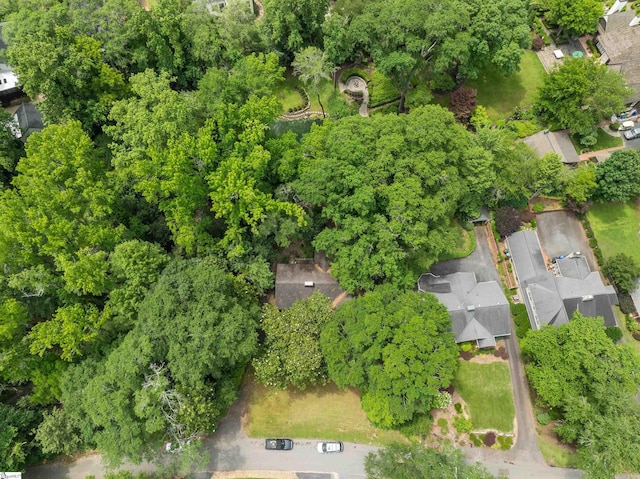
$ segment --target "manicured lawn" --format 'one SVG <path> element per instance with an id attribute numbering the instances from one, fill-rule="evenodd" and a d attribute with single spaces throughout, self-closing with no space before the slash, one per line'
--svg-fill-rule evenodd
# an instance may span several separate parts
<path id="1" fill-rule="evenodd" d="M 482 364 L 459 360 L 458 369 L 452 384 L 468 405 L 472 423 L 474 429 L 493 429 L 503 432 L 512 432 L 515 413 L 508 363 L 504 362 L 497 362 L 486 364 Z"/>
<path id="2" fill-rule="evenodd" d="M 249 385 L 251 392 L 248 407 L 248 422 L 245 427 L 249 437 L 285 437 L 315 439 L 321 438 L 377 445 L 386 445 L 395 442 L 407 440 L 399 432 L 379 429 L 370 424 L 360 406 L 360 397 L 354 389 L 341 390 L 331 382 L 323 387 L 309 388 L 303 392 L 295 391 L 284 391 L 269 389 L 251 380 Z"/>
<path id="3" fill-rule="evenodd" d="M 283 107 L 283 112 L 287 112 L 291 108 L 298 107 L 304 105 L 304 98 L 295 88 L 298 84 L 298 80 L 292 77 L 286 77 L 284 82 L 280 86 L 277 96 Z"/>
<path id="4" fill-rule="evenodd" d="M 468 231 L 458 224 L 456 222 L 456 231 L 457 235 L 455 248 L 453 252 L 442 256 L 439 260 L 443 261 L 448 259 L 461 258 L 468 256 L 474 251 L 476 244 L 474 229 Z"/>
<path id="5" fill-rule="evenodd" d="M 623 142 L 621 137 L 613 136 L 609 135 L 600 128 L 597 128 L 597 141 L 595 145 L 588 147 L 586 147 L 580 144 L 579 139 L 576 135 L 571 135 L 571 140 L 575 148 L 578 153 L 583 152 L 597 151 L 605 149 L 617 147 L 622 146 Z"/>
<path id="6" fill-rule="evenodd" d="M 504 118 L 510 114 L 516 106 L 528 107 L 532 104 L 537 90 L 542 84 L 546 76 L 546 73 L 536 54 L 531 51 L 525 51 L 522 58 L 519 72 L 507 77 L 505 77 L 490 67 L 480 73 L 478 79 L 467 82 L 467 85 L 477 89 L 478 93 L 477 98 L 478 104 L 485 106 L 491 119 L 495 121 Z"/>
<path id="7" fill-rule="evenodd" d="M 597 203 L 592 206 L 587 214 L 591 226 L 605 259 L 620 253 L 624 253 L 634 258 L 640 265 L 640 241 L 638 234 L 640 227 L 640 208 L 632 201 L 625 203 L 609 203 L 605 204 Z"/>

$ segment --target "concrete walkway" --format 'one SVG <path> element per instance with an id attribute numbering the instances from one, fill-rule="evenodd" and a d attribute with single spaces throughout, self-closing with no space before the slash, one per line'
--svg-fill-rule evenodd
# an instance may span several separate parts
<path id="1" fill-rule="evenodd" d="M 625 148 L 624 146 L 620 146 L 618 147 L 614 147 L 612 148 L 595 151 L 584 153 L 579 155 L 579 157 L 580 161 L 584 161 L 589 159 L 590 158 L 598 156 L 610 155 L 613 151 L 621 150 Z"/>

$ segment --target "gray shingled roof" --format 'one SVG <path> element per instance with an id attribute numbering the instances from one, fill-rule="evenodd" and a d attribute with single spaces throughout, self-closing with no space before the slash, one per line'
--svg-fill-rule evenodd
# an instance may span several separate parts
<path id="1" fill-rule="evenodd" d="M 15 115 L 14 115 L 18 123 L 21 134 L 21 139 L 24 143 L 32 133 L 40 131 L 44 128 L 42 115 L 32 103 L 22 103 L 16 111 Z"/>
<path id="2" fill-rule="evenodd" d="M 571 164 L 578 163 L 580 159 L 566 131 L 562 131 L 550 132 L 545 130 L 530 136 L 523 139 L 524 142 L 537 151 L 540 156 L 552 152 L 561 156 L 563 163 Z"/>
<path id="3" fill-rule="evenodd" d="M 561 275 L 566 278 L 586 279 L 591 273 L 587 260 L 584 256 L 576 256 L 574 257 L 566 257 L 562 259 L 558 259 L 556 263 Z"/>
<path id="4" fill-rule="evenodd" d="M 558 276 L 547 270 L 537 236 L 534 231 L 521 231 L 507 237 L 507 243 L 511 253 L 515 272 L 522 291 L 532 327 L 538 329 L 544 325 L 559 325 L 567 323 L 577 309 L 586 316 L 602 316 L 608 326 L 616 325 L 616 319 L 612 307 L 618 301 L 613 286 L 605 286 L 598 272 L 590 272 L 586 260 L 582 257 L 568 258 L 558 261 Z"/>
<path id="5" fill-rule="evenodd" d="M 423 274 L 419 279 L 418 284 L 419 291 L 433 293 L 448 310 L 452 321 L 452 329 L 456 338 L 456 342 L 477 341 L 479 347 L 495 346 L 495 337 L 511 335 L 510 309 L 509 304 L 499 284 L 494 281 L 477 283 L 475 273 L 459 272 L 447 275 L 437 276 L 430 273 Z"/>

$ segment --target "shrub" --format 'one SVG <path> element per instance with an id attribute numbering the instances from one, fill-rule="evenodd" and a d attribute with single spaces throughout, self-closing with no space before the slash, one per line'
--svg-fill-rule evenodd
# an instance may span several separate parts
<path id="1" fill-rule="evenodd" d="M 473 88 L 463 86 L 451 92 L 450 99 L 450 104 L 449 109 L 454 115 L 457 121 L 463 124 L 468 125 L 470 121 L 473 110 L 477 107 L 477 90 Z"/>
<path id="2" fill-rule="evenodd" d="M 466 351 L 462 351 L 460 354 L 460 356 L 463 360 L 468 361 L 473 357 L 473 354 L 470 352 Z"/>
<path id="3" fill-rule="evenodd" d="M 609 125 L 609 128 L 614 131 L 618 131 L 620 127 L 620 124 L 618 122 L 614 122 Z"/>
<path id="4" fill-rule="evenodd" d="M 475 434 L 470 434 L 470 439 L 472 442 L 476 447 L 480 447 L 483 443 L 484 436 L 481 435 L 479 436 Z"/>
<path id="5" fill-rule="evenodd" d="M 543 204 L 539 203 L 535 203 L 532 207 L 533 212 L 538 213 L 544 212 L 545 208 Z"/>
<path id="6" fill-rule="evenodd" d="M 372 79 L 367 71 L 363 69 L 355 67 L 356 68 L 350 68 L 343 71 L 341 75 L 341 80 L 344 84 L 351 76 L 357 76 L 363 78 L 368 84 Z"/>
<path id="7" fill-rule="evenodd" d="M 513 444 L 513 440 L 512 437 L 508 436 L 498 436 L 497 440 L 500 448 L 502 450 L 507 450 L 511 448 Z"/>
<path id="8" fill-rule="evenodd" d="M 416 415 L 411 421 L 404 424 L 399 427 L 400 432 L 407 437 L 424 437 L 428 435 L 431 431 L 433 423 L 433 417 L 429 414 L 423 414 L 421 415 Z"/>
<path id="9" fill-rule="evenodd" d="M 515 304 L 511 306 L 511 312 L 516 328 L 516 333 L 517 337 L 521 339 L 525 337 L 526 333 L 531 329 L 531 326 L 525 304 L 519 303 L 521 304 Z"/>
<path id="10" fill-rule="evenodd" d="M 458 433 L 466 433 L 472 431 L 472 425 L 471 420 L 466 418 L 462 416 L 456 416 L 453 421 L 453 426 Z"/>
<path id="11" fill-rule="evenodd" d="M 497 230 L 501 237 L 505 237 L 517 231 L 522 224 L 522 221 L 519 210 L 510 206 L 506 206 L 497 209 L 495 212 L 494 222 Z"/>
<path id="12" fill-rule="evenodd" d="M 536 414 L 536 419 L 539 424 L 543 426 L 547 425 L 551 422 L 551 418 L 549 414 L 545 412 L 541 412 L 541 413 Z"/>
<path id="13" fill-rule="evenodd" d="M 597 245 L 598 244 L 596 239 L 594 238 L 590 238 L 589 241 L 589 245 L 591 248 L 595 248 Z"/>
<path id="14" fill-rule="evenodd" d="M 632 333 L 636 333 L 640 329 L 638 323 L 635 318 L 629 315 L 625 315 L 625 321 L 627 329 Z"/>
<path id="15" fill-rule="evenodd" d="M 483 441 L 486 446 L 490 447 L 494 445 L 496 441 L 496 434 L 493 432 L 489 432 L 485 434 L 484 439 Z"/>
<path id="16" fill-rule="evenodd" d="M 373 108 L 399 99 L 400 98 L 400 94 L 389 78 L 388 78 L 376 70 L 373 70 L 372 78 L 368 85 L 370 98 L 369 107 Z"/>
<path id="17" fill-rule="evenodd" d="M 535 121 L 527 120 L 512 120 L 507 123 L 507 127 L 512 131 L 520 138 L 524 138 L 528 136 L 532 135 L 541 130 L 539 126 Z"/>
<path id="18" fill-rule="evenodd" d="M 460 403 L 455 403 L 454 406 L 456 413 L 461 414 L 463 409 L 462 404 Z"/>
<path id="19" fill-rule="evenodd" d="M 449 407 L 452 403 L 452 398 L 451 394 L 446 391 L 439 391 L 436 397 L 435 396 L 433 407 L 437 409 L 445 409 Z"/>
<path id="20" fill-rule="evenodd" d="M 437 423 L 438 427 L 439 427 L 442 434 L 445 435 L 449 433 L 449 430 L 447 420 L 444 418 L 440 418 Z"/>
<path id="21" fill-rule="evenodd" d="M 632 257 L 623 253 L 619 253 L 608 260 L 605 264 L 605 274 L 609 276 L 614 282 L 618 290 L 623 293 L 627 293 L 635 289 L 634 279 L 640 277 L 640 267 Z"/>
<path id="22" fill-rule="evenodd" d="M 474 349 L 474 345 L 473 344 L 469 342 L 464 342 L 466 343 L 462 343 L 460 347 L 463 352 L 469 352 L 473 350 Z"/>
<path id="23" fill-rule="evenodd" d="M 605 331 L 608 337 L 615 343 L 617 343 L 623 336 L 623 334 L 620 328 L 615 326 L 610 326 L 612 327 L 607 327 L 606 326 Z"/>
<path id="24" fill-rule="evenodd" d="M 545 45 L 545 43 L 544 39 L 539 36 L 536 35 L 532 42 L 532 50 L 535 51 L 539 51 L 543 49 Z"/>

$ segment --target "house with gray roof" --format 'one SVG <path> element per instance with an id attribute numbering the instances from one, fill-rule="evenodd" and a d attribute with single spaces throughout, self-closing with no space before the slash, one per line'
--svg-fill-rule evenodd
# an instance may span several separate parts
<path id="1" fill-rule="evenodd" d="M 452 321 L 452 327 L 457 343 L 475 341 L 479 348 L 495 347 L 497 338 L 511 335 L 510 307 L 501 287 L 496 281 L 478 282 L 474 273 L 466 272 L 458 272 L 451 274 L 438 276 L 428 273 L 421 275 L 418 281 L 418 291 L 432 293 L 442 304 L 446 306 Z"/>
<path id="2" fill-rule="evenodd" d="M 331 274 L 330 262 L 324 254 L 316 253 L 313 259 L 307 258 L 296 259 L 293 263 L 279 263 L 276 267 L 275 296 L 276 306 L 281 310 L 290 308 L 296 301 L 308 298 L 318 290 L 330 299 L 334 308 L 350 297 L 339 285 L 337 280 Z"/>
<path id="3" fill-rule="evenodd" d="M 520 231 L 508 236 L 507 242 L 515 275 L 519 283 L 522 297 L 533 329 L 539 329 L 545 325 L 560 325 L 568 323 L 574 312 L 578 311 L 588 317 L 602 316 L 607 326 L 618 326 L 612 306 L 619 303 L 613 286 L 604 285 L 599 273 L 590 269 L 585 257 L 578 252 L 573 253 L 563 258 L 557 258 L 548 267 L 537 235 L 534 231 Z"/>
<path id="4" fill-rule="evenodd" d="M 627 1 L 617 1 L 599 21 L 598 32 L 594 43 L 601 55 L 601 61 L 609 66 L 609 68 L 625 75 L 628 85 L 633 91 L 632 96 L 627 99 L 627 103 L 634 103 L 640 100 L 640 59 L 638 55 L 640 48 L 640 19 L 633 8 L 627 8 Z"/>
<path id="5" fill-rule="evenodd" d="M 572 143 L 566 130 L 553 132 L 545 130 L 525 138 L 522 140 L 533 149 L 542 157 L 547 153 L 557 153 L 565 164 L 578 164 L 580 160 L 575 148 Z"/>
<path id="6" fill-rule="evenodd" d="M 25 144 L 29 136 L 33 133 L 41 131 L 44 127 L 42 114 L 37 109 L 33 103 L 27 102 L 21 104 L 15 112 L 14 117 L 13 134 Z"/>

